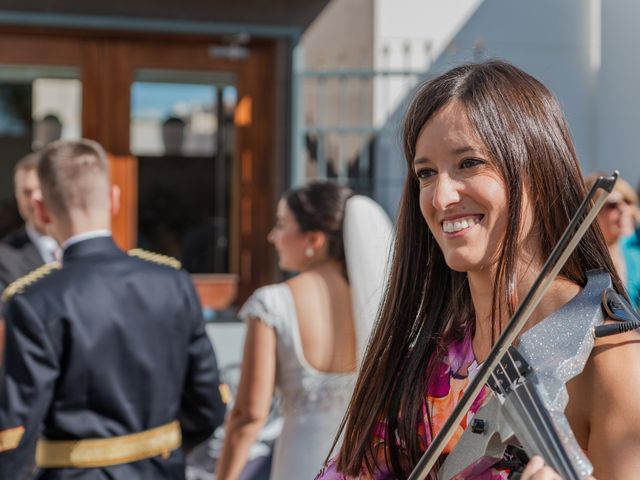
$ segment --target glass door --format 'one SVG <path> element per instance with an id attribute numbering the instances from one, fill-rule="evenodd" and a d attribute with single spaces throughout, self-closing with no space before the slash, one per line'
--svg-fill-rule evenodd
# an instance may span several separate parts
<path id="1" fill-rule="evenodd" d="M 232 161 L 235 156 L 233 115 L 237 99 L 234 75 L 229 74 L 172 70 L 136 70 L 131 90 L 130 150 L 138 159 L 138 205 L 137 246 L 178 258 L 186 270 L 195 274 L 229 273 L 229 251 L 232 169 Z"/>

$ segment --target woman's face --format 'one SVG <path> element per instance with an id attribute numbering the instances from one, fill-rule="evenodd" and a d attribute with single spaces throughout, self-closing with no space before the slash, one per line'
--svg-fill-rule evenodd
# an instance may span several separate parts
<path id="1" fill-rule="evenodd" d="M 276 222 L 274 226 L 267 236 L 268 241 L 273 244 L 278 255 L 279 261 L 279 269 L 287 271 L 301 271 L 309 263 L 309 259 L 305 254 L 306 250 L 311 246 L 309 232 L 301 232 L 300 227 L 294 215 L 284 199 L 280 199 L 277 207 L 276 218 Z"/>
<path id="2" fill-rule="evenodd" d="M 443 253 L 448 266 L 454 270 L 464 272 L 478 271 L 493 265 L 497 259 L 498 251 L 506 231 L 508 219 L 508 193 L 503 181 L 488 157 L 486 148 L 473 130 L 462 105 L 457 100 L 446 105 L 427 122 L 418 136 L 414 161 L 414 170 L 419 180 L 421 212 Z"/>
<path id="3" fill-rule="evenodd" d="M 605 242 L 609 245 L 616 243 L 622 237 L 632 234 L 634 231 L 633 206 L 631 201 L 624 198 L 623 194 L 619 191 L 613 190 L 598 215 L 598 222 L 605 238 Z"/>

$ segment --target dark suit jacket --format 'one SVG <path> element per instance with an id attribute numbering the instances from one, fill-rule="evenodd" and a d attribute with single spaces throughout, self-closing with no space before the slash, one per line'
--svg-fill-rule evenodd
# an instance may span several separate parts
<path id="1" fill-rule="evenodd" d="M 27 273 L 32 270 L 24 258 L 21 251 L 14 248 L 7 244 L 0 243 L 0 292 L 4 290 L 6 286 Z"/>
<path id="2" fill-rule="evenodd" d="M 35 245 L 29 237 L 24 227 L 10 234 L 3 239 L 3 242 L 15 249 L 20 253 L 23 263 L 27 269 L 21 276 L 42 265 L 44 261 Z"/>
<path id="3" fill-rule="evenodd" d="M 0 433 L 23 425 L 25 432 L 17 448 L 0 453 L 0 478 L 16 478 L 38 436 L 40 426 L 45 437 L 55 440 L 68 439 L 106 438 L 140 432 L 180 419 L 184 445 L 190 447 L 208 438 L 223 421 L 225 408 L 219 395 L 219 376 L 213 349 L 205 332 L 199 300 L 187 272 L 130 256 L 120 250 L 110 238 L 96 238 L 72 245 L 64 253 L 62 268 L 53 271 L 13 296 L 6 305 L 6 348 L 3 374 L 0 379 Z M 36 479 L 184 479 L 185 461 L 183 449 L 177 449 L 166 459 L 159 457 L 105 468 L 41 470 Z"/>
<path id="4" fill-rule="evenodd" d="M 0 242 L 0 295 L 5 288 L 11 283 L 42 265 L 44 262 L 37 248 L 30 239 L 24 227 L 19 230 L 10 234 Z M 2 309 L 3 305 L 0 299 L 0 314 Z"/>

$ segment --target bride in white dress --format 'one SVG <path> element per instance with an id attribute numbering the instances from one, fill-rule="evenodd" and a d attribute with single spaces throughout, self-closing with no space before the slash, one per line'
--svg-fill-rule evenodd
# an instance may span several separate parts
<path id="1" fill-rule="evenodd" d="M 350 399 L 357 369 L 373 323 L 384 285 L 386 261 L 391 234 L 391 223 L 381 207 L 367 197 L 353 196 L 349 189 L 330 182 L 316 182 L 288 192 L 279 200 L 276 223 L 268 238 L 277 251 L 281 270 L 301 272 L 287 282 L 259 288 L 240 310 L 240 317 L 248 323 L 240 381 L 234 406 L 228 416 L 223 450 L 216 473 L 216 480 L 233 480 L 239 477 L 247 459 L 248 452 L 268 414 L 275 389 L 282 397 L 283 429 L 276 445 L 271 476 L 273 480 L 301 480 L 314 478 L 325 459 Z"/>

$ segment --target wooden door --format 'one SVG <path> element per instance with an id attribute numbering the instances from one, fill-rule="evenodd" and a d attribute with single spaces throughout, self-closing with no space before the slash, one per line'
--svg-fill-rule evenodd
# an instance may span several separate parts
<path id="1" fill-rule="evenodd" d="M 276 94 L 276 42 L 267 40 L 256 41 L 249 45 L 247 58 L 232 60 L 211 56 L 212 48 L 219 40 L 213 37 L 158 36 L 88 31 L 66 31 L 51 29 L 4 29 L 0 34 L 0 65 L 49 65 L 72 66 L 79 71 L 82 84 L 82 136 L 94 139 L 101 143 L 110 154 L 113 181 L 121 188 L 121 209 L 113 224 L 114 235 L 120 246 L 126 249 L 138 246 L 139 160 L 131 150 L 131 89 L 140 71 L 201 72 L 205 74 L 221 72 L 234 76 L 237 90 L 234 153 L 229 172 L 230 195 L 228 221 L 228 266 L 225 272 L 193 275 L 204 305 L 217 309 L 224 308 L 233 302 L 241 301 L 256 287 L 272 281 L 275 273 L 272 250 L 265 241 L 272 221 L 281 166 L 275 159 L 276 137 L 284 131 L 276 122 L 276 99 L 283 96 Z"/>

